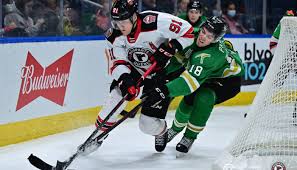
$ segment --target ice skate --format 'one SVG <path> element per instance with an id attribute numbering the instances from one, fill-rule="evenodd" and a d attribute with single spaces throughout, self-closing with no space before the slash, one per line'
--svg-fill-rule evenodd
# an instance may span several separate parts
<path id="1" fill-rule="evenodd" d="M 183 137 L 180 142 L 176 145 L 176 149 L 177 153 L 176 156 L 177 158 L 185 156 L 187 154 L 195 140 L 196 139 L 191 139 L 184 136 Z"/>
<path id="2" fill-rule="evenodd" d="M 168 129 L 164 134 L 156 136 L 155 137 L 155 150 L 159 152 L 161 152 L 166 148 L 168 135 Z"/>
<path id="3" fill-rule="evenodd" d="M 179 132 L 176 131 L 171 128 L 169 130 L 168 128 L 168 132 L 167 143 L 169 143 Z"/>

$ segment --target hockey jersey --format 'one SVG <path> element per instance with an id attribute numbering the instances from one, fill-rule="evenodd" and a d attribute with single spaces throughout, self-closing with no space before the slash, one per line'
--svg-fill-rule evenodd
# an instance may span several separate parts
<path id="1" fill-rule="evenodd" d="M 194 42 L 191 46 L 187 47 L 179 57 L 177 56 L 179 61 L 184 63 L 186 70 L 177 78 L 170 82 L 166 84 L 169 90 L 171 97 L 188 95 L 192 93 L 199 88 L 201 84 L 205 82 L 207 79 L 216 78 L 223 78 L 231 76 L 240 76 L 244 74 L 244 67 L 238 53 L 226 47 L 224 41 L 222 40 L 218 42 L 202 48 L 199 48 Z"/>
<path id="2" fill-rule="evenodd" d="M 160 45 L 161 44 L 169 40 L 174 39 L 178 41 L 183 48 L 189 46 L 193 43 L 194 37 L 193 33 L 193 28 L 188 22 L 170 14 L 152 11 L 147 11 L 140 13 L 137 17 L 137 24 L 133 36 L 130 35 L 126 36 L 122 35 L 120 31 L 115 29 L 110 29 L 106 34 L 106 38 L 108 41 L 111 60 L 111 66 L 110 70 L 113 77 L 116 81 L 123 73 L 131 73 L 131 67 L 133 67 L 142 75 L 152 64 L 149 59 Z"/>
<path id="3" fill-rule="evenodd" d="M 277 46 L 280 34 L 281 27 L 280 22 L 275 29 L 272 35 L 269 46 L 270 47 L 270 51 L 271 51 L 273 55 Z M 292 10 L 288 10 L 288 12 L 287 10 L 285 16 L 296 16 L 296 11 Z"/>

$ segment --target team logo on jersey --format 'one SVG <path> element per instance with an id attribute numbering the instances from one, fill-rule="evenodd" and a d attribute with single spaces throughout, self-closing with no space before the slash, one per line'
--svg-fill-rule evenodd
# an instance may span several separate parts
<path id="1" fill-rule="evenodd" d="M 205 58 L 207 58 L 211 57 L 211 55 L 206 53 L 202 53 L 198 55 L 194 58 L 199 58 L 200 56 L 200 64 L 203 64 Z"/>
<path id="2" fill-rule="evenodd" d="M 149 62 L 149 58 L 152 54 L 152 53 L 149 49 L 143 48 L 130 48 L 128 51 L 128 59 L 132 62 L 134 66 L 141 68 L 147 67 L 150 63 Z"/>
<path id="3" fill-rule="evenodd" d="M 20 109 L 28 104 L 37 98 L 41 96 L 57 104 L 62 106 L 64 104 L 64 100 L 67 86 L 69 78 L 69 74 L 70 70 L 73 53 L 73 49 L 62 57 L 57 60 L 53 63 L 45 68 L 41 66 L 37 60 L 33 56 L 30 52 L 28 52 L 25 66 L 21 70 L 21 78 L 22 80 L 17 104 L 16 111 Z"/>
<path id="4" fill-rule="evenodd" d="M 144 23 L 148 24 L 152 23 L 156 21 L 156 16 L 152 15 L 147 15 L 143 20 Z"/>

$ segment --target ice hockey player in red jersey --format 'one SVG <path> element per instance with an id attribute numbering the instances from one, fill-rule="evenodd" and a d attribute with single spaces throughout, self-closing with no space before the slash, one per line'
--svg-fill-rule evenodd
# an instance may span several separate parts
<path id="1" fill-rule="evenodd" d="M 194 39 L 193 28 L 188 22 L 170 14 L 152 11 L 146 11 L 139 14 L 137 10 L 137 2 L 133 0 L 118 0 L 113 3 L 111 10 L 111 15 L 113 28 L 109 29 L 106 34 L 106 38 L 110 47 L 108 51 L 112 65 L 110 70 L 113 80 L 110 89 L 110 94 L 105 105 L 98 115 L 96 122 L 96 127 L 100 124 L 117 103 L 127 94 L 130 101 L 136 98 L 139 92 L 139 87 L 136 87 L 136 82 L 153 63 L 156 62 L 157 66 L 152 75 L 143 82 L 143 91 L 146 92 L 154 87 L 155 81 L 149 78 L 157 75 L 165 66 L 170 58 L 177 52 L 192 44 Z M 143 105 L 141 111 L 141 115 L 139 121 L 139 127 L 144 133 L 156 136 L 163 133 L 166 129 L 164 120 L 170 100 L 164 100 L 153 108 L 149 106 Z M 116 122 L 117 115 L 124 109 L 127 100 L 99 131 L 97 136 Z M 90 144 L 83 150 L 83 154 L 88 154 L 96 150 L 102 144 L 103 140 L 96 140 Z"/>

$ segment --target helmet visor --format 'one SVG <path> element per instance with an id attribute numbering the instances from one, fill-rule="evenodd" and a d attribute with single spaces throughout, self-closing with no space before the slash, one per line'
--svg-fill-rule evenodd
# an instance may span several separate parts
<path id="1" fill-rule="evenodd" d="M 119 29 L 120 28 L 126 27 L 127 25 L 131 24 L 131 20 L 129 19 L 125 19 L 127 20 L 113 20 L 111 21 L 112 23 L 113 28 Z"/>

